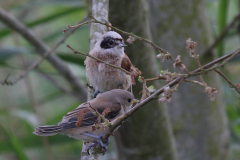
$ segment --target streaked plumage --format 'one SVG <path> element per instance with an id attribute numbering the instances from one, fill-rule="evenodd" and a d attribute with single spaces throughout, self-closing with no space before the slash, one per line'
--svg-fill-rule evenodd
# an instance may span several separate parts
<path id="1" fill-rule="evenodd" d="M 116 89 L 103 93 L 99 95 L 94 99 L 88 102 L 86 102 L 80 105 L 74 110 L 69 112 L 63 117 L 62 121 L 58 123 L 58 125 L 43 126 L 37 127 L 33 133 L 40 136 L 50 136 L 58 134 L 65 134 L 76 139 L 81 140 L 85 142 L 93 142 L 97 140 L 92 137 L 84 135 L 84 133 L 87 133 L 95 135 L 99 135 L 103 134 L 107 132 L 107 130 L 103 130 L 99 129 L 93 131 L 92 126 L 97 123 L 98 115 L 94 114 L 92 108 L 97 109 L 99 113 L 102 113 L 105 109 L 109 108 L 110 112 L 106 116 L 107 119 L 112 120 L 124 114 L 128 110 L 129 110 L 131 105 L 134 101 L 134 96 L 130 92 L 123 90 L 119 89 Z M 76 124 L 78 121 L 79 115 L 84 109 L 85 114 L 80 126 L 79 128 Z M 88 106 L 91 105 L 91 107 Z"/>

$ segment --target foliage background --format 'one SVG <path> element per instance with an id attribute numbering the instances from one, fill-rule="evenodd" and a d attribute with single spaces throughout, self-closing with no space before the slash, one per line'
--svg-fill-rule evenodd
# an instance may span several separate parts
<path id="1" fill-rule="evenodd" d="M 41 124 L 57 124 L 65 113 L 75 108 L 79 105 L 79 101 L 63 92 L 42 75 L 42 72 L 49 74 L 60 82 L 64 86 L 68 86 L 54 68 L 45 60 L 38 68 L 31 71 L 27 78 L 23 79 L 13 86 L 0 86 L 0 160 L 18 159 L 22 160 L 29 159 L 79 159 L 82 143 L 62 135 L 58 135 L 44 139 L 32 134 L 35 127 Z M 64 36 L 62 30 L 68 25 L 75 25 L 86 16 L 87 10 L 84 1 L 76 0 L 10 0 L 8 1 L 0 1 L 0 7 L 16 17 L 33 30 L 35 34 L 43 40 L 48 46 L 52 47 Z M 3 80 L 10 72 L 10 79 L 16 78 L 25 68 L 39 58 L 32 46 L 19 35 L 5 26 L 0 21 L 0 80 Z M 56 54 L 67 63 L 76 76 L 86 83 L 85 70 L 83 63 L 85 57 L 78 55 L 74 55 L 65 45 L 69 44 L 77 50 L 85 52 L 89 52 L 89 26 L 83 26 L 67 39 L 67 41 L 56 50 Z M 240 102 L 239 95 L 235 91 L 231 89 L 227 83 L 217 90 L 223 93 L 229 120 L 229 128 L 231 132 L 231 149 L 233 154 L 232 159 L 240 159 Z M 230 0 L 224 3 L 224 0 L 207 0 L 206 5 L 211 22 L 210 24 L 212 29 L 213 37 L 216 38 L 227 23 L 228 24 L 239 11 L 239 0 Z M 232 29 L 228 35 L 218 47 L 218 55 L 229 53 L 238 48 L 240 43 L 239 36 L 239 30 Z M 240 75 L 240 70 L 239 59 L 234 59 L 224 68 L 225 72 L 235 84 L 239 83 Z"/>

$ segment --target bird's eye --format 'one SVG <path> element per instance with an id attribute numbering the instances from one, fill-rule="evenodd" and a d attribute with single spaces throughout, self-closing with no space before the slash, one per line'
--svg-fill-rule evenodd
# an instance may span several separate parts
<path id="1" fill-rule="evenodd" d="M 130 103 L 132 99 L 128 99 L 129 104 Z"/>
<path id="2" fill-rule="evenodd" d="M 114 42 L 112 40 L 108 42 L 109 45 L 113 45 Z"/>

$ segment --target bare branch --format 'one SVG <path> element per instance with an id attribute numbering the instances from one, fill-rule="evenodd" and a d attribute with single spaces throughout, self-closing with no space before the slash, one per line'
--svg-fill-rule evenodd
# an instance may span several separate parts
<path id="1" fill-rule="evenodd" d="M 212 50 L 214 48 L 225 38 L 230 30 L 231 29 L 236 25 L 239 20 L 240 22 L 240 11 L 234 18 L 230 24 L 225 27 L 221 34 L 217 37 L 213 43 L 207 50 L 203 52 L 203 55 L 209 54 Z"/>
<path id="2" fill-rule="evenodd" d="M 200 85 L 200 86 L 204 87 L 206 86 L 202 83 L 198 81 L 192 80 L 188 80 L 186 79 L 183 81 L 188 82 L 189 82 Z"/>
<path id="3" fill-rule="evenodd" d="M 220 71 L 221 70 L 215 69 L 214 71 L 216 72 L 226 80 L 232 88 L 234 88 L 240 95 L 240 88 L 239 88 L 232 83 L 227 77 L 227 76 Z"/>
<path id="4" fill-rule="evenodd" d="M 146 82 L 157 80 L 161 80 L 160 79 L 166 80 L 166 78 L 162 76 L 158 76 L 160 77 L 152 78 L 146 79 L 145 78 Z"/>
<path id="5" fill-rule="evenodd" d="M 182 77 L 178 77 L 178 78 L 172 81 L 158 90 L 148 97 L 140 102 L 141 103 L 136 104 L 131 110 L 122 116 L 113 121 L 112 120 L 112 125 L 108 127 L 110 128 L 108 133 L 103 136 L 102 140 L 104 141 L 108 140 L 107 139 L 119 125 L 121 125 L 124 120 L 128 118 L 128 117 L 134 113 L 139 109 L 149 102 L 157 98 L 160 94 L 164 92 L 164 88 L 169 87 L 171 87 L 181 82 L 182 81 Z M 213 65 L 221 61 L 226 61 L 230 59 L 236 55 L 240 53 L 240 49 L 239 49 L 232 53 L 219 58 L 203 66 L 202 65 L 203 69 L 207 69 L 211 67 Z M 191 75 L 189 75 L 189 77 L 192 75 L 196 73 L 197 73 L 200 75 L 202 73 L 198 72 L 202 70 L 199 68 L 191 72 Z M 204 87 L 204 85 L 200 83 L 199 84 Z M 187 81 L 191 82 L 188 80 L 187 80 Z M 176 87 L 178 87 L 177 85 Z"/>
<path id="6" fill-rule="evenodd" d="M 16 31 L 24 37 L 28 42 L 32 44 L 40 55 L 46 58 L 71 85 L 74 90 L 78 93 L 82 100 L 82 101 L 86 100 L 87 96 L 87 92 L 85 87 L 71 71 L 68 67 L 67 64 L 54 54 L 49 54 L 54 51 L 56 46 L 59 45 L 65 41 L 65 39 L 61 40 L 54 48 L 50 50 L 48 47 L 42 40 L 35 36 L 33 32 L 29 29 L 21 22 L 7 13 L 7 12 L 2 9 L 0 9 L 0 20 L 1 20 L 7 25 L 11 28 Z M 22 79 L 31 69 L 31 67 L 22 75 L 17 79 Z M 35 61 L 34 66 L 37 65 L 37 61 L 36 63 Z"/>

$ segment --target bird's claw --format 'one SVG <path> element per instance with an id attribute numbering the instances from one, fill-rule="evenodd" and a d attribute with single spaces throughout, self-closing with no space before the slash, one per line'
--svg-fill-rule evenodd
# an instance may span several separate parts
<path id="1" fill-rule="evenodd" d="M 97 96 L 100 92 L 99 90 L 96 90 L 93 96 L 93 98 L 96 98 Z"/>
<path id="2" fill-rule="evenodd" d="M 88 146 L 87 151 L 87 152 L 90 156 L 90 152 L 89 152 L 92 147 L 96 147 L 98 144 L 98 142 L 93 142 L 92 144 Z"/>
<path id="3" fill-rule="evenodd" d="M 87 148 L 87 152 L 90 156 L 89 150 L 90 151 L 91 148 L 97 146 L 99 144 L 102 146 L 103 150 L 103 156 L 105 154 L 107 150 L 107 145 L 108 147 L 110 141 L 109 137 L 106 143 L 103 142 L 101 138 L 102 138 L 103 135 L 102 134 L 100 135 L 95 135 L 87 133 L 85 133 L 85 135 L 96 138 L 98 140 L 92 143 L 94 144 L 92 144 Z"/>

